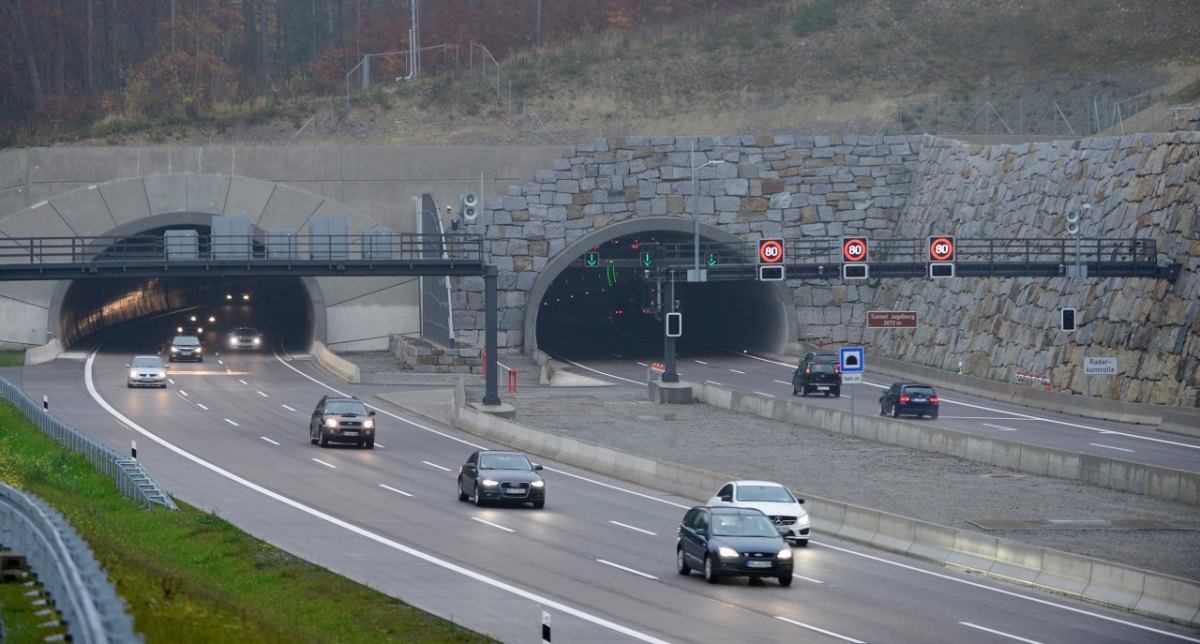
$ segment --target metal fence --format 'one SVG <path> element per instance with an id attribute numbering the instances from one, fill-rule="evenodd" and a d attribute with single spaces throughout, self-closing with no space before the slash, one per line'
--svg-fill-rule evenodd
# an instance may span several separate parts
<path id="1" fill-rule="evenodd" d="M 148 506 L 161 505 L 172 510 L 178 509 L 173 501 L 142 468 L 136 459 L 123 457 L 119 453 L 87 436 L 56 418 L 4 378 L 0 378 L 0 396 L 11 402 L 39 429 L 85 458 L 99 470 L 114 479 L 122 493 Z"/>
<path id="2" fill-rule="evenodd" d="M 450 291 L 449 276 L 424 276 L 420 277 L 421 303 L 421 337 L 446 347 L 454 347 L 455 343 Z M 421 200 L 420 222 L 422 231 L 437 232 L 426 237 L 435 240 L 445 240 L 445 236 L 442 222 L 438 215 L 437 203 L 431 194 L 423 194 Z M 447 246 L 438 241 L 425 247 L 423 258 L 428 259 L 449 259 Z"/>
<path id="3" fill-rule="evenodd" d="M 66 625 L 70 641 L 88 643 L 120 643 L 145 641 L 134 630 L 132 620 L 126 612 L 126 606 L 95 559 L 89 547 L 66 520 L 58 512 L 36 497 L 0 483 L 0 543 L 13 552 L 24 556 L 53 600 L 56 609 Z"/>

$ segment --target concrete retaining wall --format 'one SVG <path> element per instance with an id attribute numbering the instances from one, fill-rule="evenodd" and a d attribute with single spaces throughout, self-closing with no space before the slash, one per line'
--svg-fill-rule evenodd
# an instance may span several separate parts
<path id="1" fill-rule="evenodd" d="M 869 440 L 940 453 L 1034 474 L 1082 481 L 1093 485 L 1180 502 L 1200 504 L 1200 474 L 1025 444 L 1019 442 L 975 436 L 922 423 L 868 414 L 851 414 L 839 410 L 726 389 L 706 383 L 694 386 L 695 399 L 706 404 L 804 426 L 816 427 Z"/>
<path id="2" fill-rule="evenodd" d="M 320 366 L 345 381 L 352 383 L 361 383 L 361 374 L 358 366 L 332 352 L 322 343 L 314 340 L 311 350 L 313 360 Z"/>
<path id="3" fill-rule="evenodd" d="M 1007 540 L 912 519 L 846 503 L 804 495 L 816 535 L 825 534 L 901 554 L 1130 611 L 1191 626 L 1200 626 L 1200 583 L 1037 546 Z M 462 382 L 455 388 L 451 424 L 467 432 L 540 456 L 663 491 L 701 503 L 724 482 L 737 477 L 629 454 L 621 451 L 531 429 L 479 410 L 474 404 L 467 403 Z"/>

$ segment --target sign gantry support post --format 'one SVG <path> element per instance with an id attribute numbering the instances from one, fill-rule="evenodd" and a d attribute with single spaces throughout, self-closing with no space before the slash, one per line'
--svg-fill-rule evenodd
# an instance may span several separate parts
<path id="1" fill-rule="evenodd" d="M 663 332 L 664 334 L 664 355 L 665 371 L 661 378 L 662 382 L 667 383 L 679 383 L 679 377 L 676 366 L 676 338 L 666 334 L 666 325 L 664 324 Z M 669 273 L 667 296 L 668 308 L 670 313 L 675 313 L 675 299 L 674 272 Z"/>

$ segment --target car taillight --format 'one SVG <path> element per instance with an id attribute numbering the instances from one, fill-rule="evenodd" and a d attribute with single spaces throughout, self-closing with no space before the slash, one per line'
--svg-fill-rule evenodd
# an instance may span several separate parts
<path id="1" fill-rule="evenodd" d="M 907 403 L 911 401 L 911 397 L 904 395 L 903 395 L 899 397 L 899 402 L 902 403 Z"/>
<path id="2" fill-rule="evenodd" d="M 806 374 L 810 374 L 811 372 L 811 367 L 806 366 L 805 368 L 805 372 Z"/>
<path id="3" fill-rule="evenodd" d="M 934 404 L 937 404 L 939 401 L 938 397 L 934 396 L 930 398 L 930 402 Z"/>
<path id="4" fill-rule="evenodd" d="M 835 364 L 834 367 L 835 374 L 840 374 L 840 364 Z"/>

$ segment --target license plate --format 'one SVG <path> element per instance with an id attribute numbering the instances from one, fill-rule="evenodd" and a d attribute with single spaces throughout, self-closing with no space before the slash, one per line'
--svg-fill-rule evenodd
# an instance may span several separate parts
<path id="1" fill-rule="evenodd" d="M 748 567 L 755 568 L 768 568 L 772 566 L 772 562 L 768 561 L 749 561 L 747 564 Z"/>
<path id="2" fill-rule="evenodd" d="M 819 391 L 825 391 L 830 389 L 830 387 L 826 386 L 818 386 L 817 389 Z"/>
<path id="3" fill-rule="evenodd" d="M 914 398 L 911 400 L 915 403 L 923 403 L 928 401 L 924 398 Z"/>
<path id="4" fill-rule="evenodd" d="M 347 431 L 343 432 L 343 435 L 350 436 L 355 436 L 359 435 L 359 432 L 355 431 Z"/>
<path id="5" fill-rule="evenodd" d="M 519 488 L 510 488 L 505 490 L 505 494 L 524 494 L 527 492 L 523 489 Z"/>

